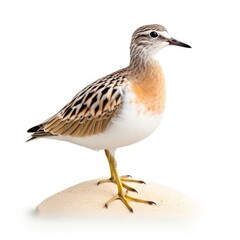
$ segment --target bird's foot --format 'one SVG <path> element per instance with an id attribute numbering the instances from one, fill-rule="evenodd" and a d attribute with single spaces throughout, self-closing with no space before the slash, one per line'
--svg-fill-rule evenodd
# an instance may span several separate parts
<path id="1" fill-rule="evenodd" d="M 125 182 L 131 182 L 143 184 L 147 184 L 144 181 L 140 180 L 138 180 L 132 179 L 131 175 L 124 175 L 119 177 L 122 184 L 122 188 L 123 187 L 129 191 L 135 192 L 138 193 L 137 190 L 131 187 L 124 183 Z M 111 182 L 116 184 L 115 178 L 111 177 L 108 179 L 101 180 L 96 184 L 99 185 L 103 183 L 107 183 Z"/>
<path id="2" fill-rule="evenodd" d="M 109 183 L 110 182 L 115 183 L 114 177 L 111 176 L 109 179 L 105 179 L 101 180 L 96 184 L 99 185 L 103 183 Z M 124 175 L 119 177 L 121 181 L 125 181 L 130 179 L 129 178 L 131 179 L 133 177 L 130 175 Z"/>
<path id="3" fill-rule="evenodd" d="M 129 203 L 130 201 L 142 203 L 151 205 L 155 204 L 156 206 L 156 203 L 152 201 L 144 200 L 132 197 L 127 194 L 127 192 L 125 193 L 119 193 L 111 198 L 108 202 L 105 203 L 105 207 L 108 208 L 109 204 L 110 204 L 114 201 L 119 199 L 120 200 L 121 200 L 128 209 L 129 211 L 133 213 L 133 210 Z"/>

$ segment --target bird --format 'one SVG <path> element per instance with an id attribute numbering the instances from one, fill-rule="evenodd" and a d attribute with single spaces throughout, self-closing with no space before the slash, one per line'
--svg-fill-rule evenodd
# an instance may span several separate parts
<path id="1" fill-rule="evenodd" d="M 107 209 L 114 200 L 120 200 L 127 208 L 131 212 L 133 212 L 130 202 L 137 202 L 152 205 L 156 202 L 133 197 L 128 193 L 138 191 L 126 184 L 127 182 L 144 183 L 144 181 L 132 179 L 131 175 L 119 176 L 117 169 L 117 163 L 115 159 L 115 153 L 116 149 L 136 143 L 146 138 L 157 128 L 161 121 L 165 107 L 165 100 L 166 94 L 164 73 L 156 57 L 157 53 L 166 46 L 173 45 L 188 48 L 192 48 L 189 45 L 172 38 L 164 26 L 157 24 L 151 24 L 139 27 L 133 32 L 130 45 L 130 61 L 128 66 L 105 76 L 95 81 L 87 86 L 75 95 L 70 102 L 54 115 L 42 123 L 31 128 L 27 131 L 31 136 L 28 141 L 35 139 L 42 138 L 61 140 L 73 143 L 94 150 L 104 150 L 110 169 L 110 178 L 98 182 L 98 185 L 108 182 L 116 183 L 117 189 L 117 194 L 113 195 L 104 205 Z"/>

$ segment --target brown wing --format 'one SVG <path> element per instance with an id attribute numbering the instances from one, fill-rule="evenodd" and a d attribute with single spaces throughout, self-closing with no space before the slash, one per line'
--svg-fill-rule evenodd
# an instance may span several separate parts
<path id="1" fill-rule="evenodd" d="M 122 85 L 124 78 L 120 76 L 117 77 L 112 75 L 110 75 L 105 78 L 99 80 L 90 85 L 77 94 L 66 106 L 55 115 L 51 118 L 39 126 L 36 132 L 32 134 L 32 138 L 38 137 L 55 135 L 70 136 L 82 137 L 100 133 L 104 131 L 111 121 L 111 119 L 119 114 L 122 105 L 123 97 Z"/>

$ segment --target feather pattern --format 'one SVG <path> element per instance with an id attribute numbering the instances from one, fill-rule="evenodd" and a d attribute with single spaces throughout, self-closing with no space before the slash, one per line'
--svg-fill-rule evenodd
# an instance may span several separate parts
<path id="1" fill-rule="evenodd" d="M 43 123 L 30 129 L 29 132 L 35 132 L 32 134 L 32 138 L 55 135 L 81 137 L 89 136 L 103 132 L 111 122 L 111 119 L 120 113 L 123 99 L 124 92 L 122 88 L 127 80 L 125 76 L 121 74 L 123 70 L 120 70 L 96 81 L 86 87 L 81 91 L 64 107 L 56 114 Z"/>

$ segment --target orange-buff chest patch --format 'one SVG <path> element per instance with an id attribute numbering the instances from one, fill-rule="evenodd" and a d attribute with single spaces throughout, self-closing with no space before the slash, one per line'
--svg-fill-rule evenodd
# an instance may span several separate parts
<path id="1" fill-rule="evenodd" d="M 154 66 L 147 70 L 148 71 L 144 75 L 140 75 L 132 81 L 131 82 L 131 88 L 136 97 L 136 104 L 140 103 L 144 105 L 145 105 L 147 111 L 151 112 L 154 114 L 159 114 L 164 111 L 165 103 L 166 92 L 165 87 L 165 82 L 164 75 L 160 67 L 161 66 Z"/>

